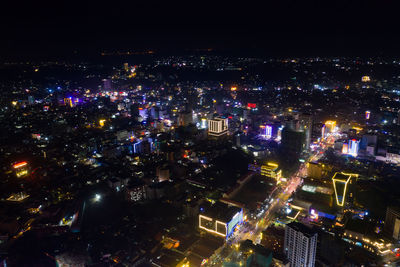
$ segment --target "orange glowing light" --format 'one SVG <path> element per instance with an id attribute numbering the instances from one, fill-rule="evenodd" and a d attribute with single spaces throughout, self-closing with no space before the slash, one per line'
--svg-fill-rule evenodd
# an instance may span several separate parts
<path id="1" fill-rule="evenodd" d="M 24 162 L 20 162 L 13 165 L 13 168 L 17 169 L 18 168 L 22 167 L 28 164 L 26 161 L 22 161 Z"/>

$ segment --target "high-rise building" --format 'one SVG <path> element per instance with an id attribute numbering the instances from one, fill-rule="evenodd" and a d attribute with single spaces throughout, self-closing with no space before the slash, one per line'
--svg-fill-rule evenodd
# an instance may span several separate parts
<path id="1" fill-rule="evenodd" d="M 282 137 L 281 144 L 282 148 L 284 151 L 298 154 L 302 152 L 305 148 L 305 133 L 302 131 L 298 131 L 287 128 L 289 127 L 284 127 L 282 131 Z"/>
<path id="2" fill-rule="evenodd" d="M 392 238 L 397 241 L 398 240 L 400 240 L 400 208 L 398 207 L 390 206 L 392 207 L 388 207 L 386 213 L 386 217 L 384 227 L 384 232 L 388 237 Z"/>
<path id="3" fill-rule="evenodd" d="M 357 157 L 359 149 L 359 143 L 361 142 L 355 139 L 351 139 L 350 141 L 349 139 L 348 153 L 349 155 L 353 155 L 351 156 Z"/>
<path id="4" fill-rule="evenodd" d="M 266 139 L 271 139 L 272 137 L 273 129 L 271 125 L 262 125 L 261 128 L 261 136 L 262 136 Z"/>
<path id="5" fill-rule="evenodd" d="M 217 117 L 213 119 L 210 119 L 208 122 L 208 131 L 209 135 L 216 136 L 221 136 L 227 134 L 228 130 L 228 119 L 226 118 Z"/>
<path id="6" fill-rule="evenodd" d="M 346 203 L 346 195 L 347 197 L 349 191 L 349 187 L 352 181 L 351 181 L 353 177 L 358 177 L 358 174 L 345 173 L 341 172 L 336 172 L 332 178 L 332 182 L 335 194 L 336 200 L 336 204 L 339 206 L 343 207 Z"/>
<path id="7" fill-rule="evenodd" d="M 317 243 L 317 233 L 303 224 L 296 222 L 292 222 L 287 224 L 285 230 L 284 248 L 284 252 L 288 258 L 290 262 L 290 266 L 301 267 L 315 267 L 315 262 Z"/>
<path id="8" fill-rule="evenodd" d="M 301 127 L 304 132 L 305 136 L 305 149 L 307 149 L 308 150 L 310 148 L 312 132 L 313 120 L 311 115 L 309 114 L 302 114 L 300 117 L 300 121 Z"/>

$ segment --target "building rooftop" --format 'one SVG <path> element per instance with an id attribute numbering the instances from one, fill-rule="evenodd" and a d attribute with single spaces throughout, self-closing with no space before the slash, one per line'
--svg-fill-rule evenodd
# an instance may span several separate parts
<path id="1" fill-rule="evenodd" d="M 317 234 L 312 228 L 310 228 L 303 224 L 298 222 L 292 222 L 288 224 L 287 223 L 286 227 L 289 227 L 295 230 L 300 232 L 309 237 L 311 237 Z"/>
<path id="2" fill-rule="evenodd" d="M 237 207 L 231 206 L 222 202 L 217 202 L 213 204 L 209 202 L 204 202 L 200 207 L 200 212 L 201 214 L 223 222 L 228 222 L 232 219 L 235 214 L 241 211 L 241 209 Z"/>

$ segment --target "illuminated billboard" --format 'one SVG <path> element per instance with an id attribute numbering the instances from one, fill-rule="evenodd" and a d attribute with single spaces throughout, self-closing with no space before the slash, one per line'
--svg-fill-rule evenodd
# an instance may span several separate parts
<path id="1" fill-rule="evenodd" d="M 248 103 L 247 106 L 249 109 L 255 109 L 257 105 L 255 104 L 257 103 Z"/>

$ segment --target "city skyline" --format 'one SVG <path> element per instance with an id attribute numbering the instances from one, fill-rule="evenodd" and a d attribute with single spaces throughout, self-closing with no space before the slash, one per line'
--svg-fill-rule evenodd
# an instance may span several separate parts
<path id="1" fill-rule="evenodd" d="M 46 1 L 4 4 L 0 24 L 0 267 L 39 266 L 229 267 L 399 266 L 400 257 L 400 57 L 397 12 L 393 1 L 355 1 L 313 2 L 286 0 L 262 3 L 152 2 L 66 3 Z"/>

